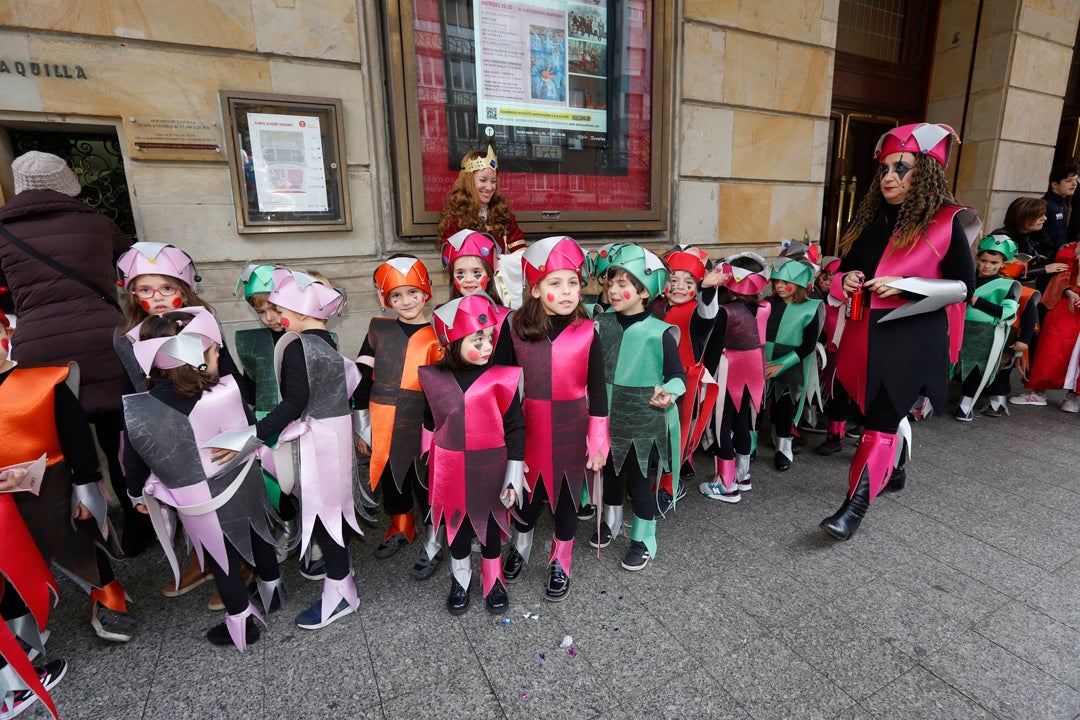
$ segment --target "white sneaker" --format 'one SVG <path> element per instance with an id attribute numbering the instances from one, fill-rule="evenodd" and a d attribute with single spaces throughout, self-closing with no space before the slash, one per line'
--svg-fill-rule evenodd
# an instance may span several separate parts
<path id="1" fill-rule="evenodd" d="M 700 492 L 708 498 L 728 503 L 738 503 L 742 498 L 737 486 L 733 486 L 731 490 L 726 492 L 721 482 L 702 482 L 699 486 Z"/>
<path id="2" fill-rule="evenodd" d="M 1076 413 L 1080 412 L 1080 396 L 1073 392 L 1069 392 L 1063 400 L 1060 406 L 1061 410 L 1071 413 Z"/>
<path id="3" fill-rule="evenodd" d="M 1019 405 L 1045 406 L 1047 404 L 1046 399 L 1046 393 L 1037 391 L 1027 391 L 1023 393 L 1009 398 L 1009 403 Z"/>

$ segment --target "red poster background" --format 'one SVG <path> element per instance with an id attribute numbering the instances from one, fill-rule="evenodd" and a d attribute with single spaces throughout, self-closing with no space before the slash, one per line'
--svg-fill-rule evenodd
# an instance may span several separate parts
<path id="1" fill-rule="evenodd" d="M 625 11 L 629 56 L 627 65 L 629 138 L 628 169 L 625 175 L 499 172 L 499 188 L 516 211 L 600 211 L 651 210 L 650 189 L 652 110 L 652 65 L 654 59 L 651 52 L 652 10 L 650 0 L 630 0 Z M 440 212 L 458 172 L 449 168 L 445 78 L 440 27 L 439 0 L 415 0 L 414 5 L 414 27 L 422 165 L 424 169 L 424 210 Z"/>

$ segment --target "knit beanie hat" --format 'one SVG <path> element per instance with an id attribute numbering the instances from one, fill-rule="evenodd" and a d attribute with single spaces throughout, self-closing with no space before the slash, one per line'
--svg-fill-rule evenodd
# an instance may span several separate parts
<path id="1" fill-rule="evenodd" d="M 49 189 L 74 197 L 80 193 L 82 188 L 75 174 L 63 159 L 53 154 L 37 151 L 30 151 L 15 159 L 12 164 L 15 191 L 16 195 L 26 190 Z"/>

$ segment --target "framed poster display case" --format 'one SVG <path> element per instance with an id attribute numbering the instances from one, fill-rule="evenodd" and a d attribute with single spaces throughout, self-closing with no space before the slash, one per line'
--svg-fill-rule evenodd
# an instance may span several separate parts
<path id="1" fill-rule="evenodd" d="M 227 138 L 227 145 L 238 233 L 261 233 L 352 230 L 340 99 L 248 93 L 223 90 L 219 92 Z"/>
<path id="2" fill-rule="evenodd" d="M 441 212 L 466 152 L 492 146 L 498 157 L 499 187 L 511 204 L 520 227 L 528 234 L 645 232 L 665 230 L 668 222 L 668 163 L 670 134 L 672 9 L 670 0 L 388 0 L 383 10 L 398 232 L 405 237 L 435 236 Z"/>

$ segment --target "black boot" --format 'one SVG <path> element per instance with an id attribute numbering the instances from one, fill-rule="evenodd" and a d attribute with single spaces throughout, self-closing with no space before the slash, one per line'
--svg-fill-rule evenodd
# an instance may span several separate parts
<path id="1" fill-rule="evenodd" d="M 847 540 L 853 535 L 859 526 L 869 505 L 869 481 L 868 472 L 864 470 L 854 491 L 837 512 L 820 523 L 820 527 L 837 540 Z"/>
<path id="2" fill-rule="evenodd" d="M 883 488 L 882 492 L 897 492 L 905 488 L 906 481 L 906 468 L 905 464 L 901 464 L 893 469 L 891 476 L 887 485 Z"/>
<path id="3" fill-rule="evenodd" d="M 899 455 L 900 459 L 899 463 L 893 470 L 887 484 L 882 490 L 882 492 L 897 492 L 904 489 L 906 482 L 906 477 L 907 443 L 905 439 L 902 444 L 901 451 Z"/>
<path id="4" fill-rule="evenodd" d="M 843 450 L 843 440 L 844 436 L 841 434 L 828 434 L 826 440 L 815 449 L 815 453 L 820 456 L 830 456 Z"/>
<path id="5" fill-rule="evenodd" d="M 452 615 L 459 616 L 464 614 L 468 608 L 470 598 L 468 588 L 465 588 L 452 576 L 452 585 L 446 603 L 448 612 Z"/>
<path id="6" fill-rule="evenodd" d="M 791 467 L 791 461 L 783 453 L 778 451 L 774 455 L 774 466 L 777 471 L 783 472 L 788 471 Z"/>
<path id="7" fill-rule="evenodd" d="M 486 607 L 487 611 L 493 614 L 504 614 L 507 610 L 509 606 L 508 594 L 500 579 L 496 579 L 490 590 L 485 598 Z"/>
<path id="8" fill-rule="evenodd" d="M 518 552 L 516 548 L 511 547 L 503 562 L 503 574 L 507 582 L 511 583 L 516 581 L 522 570 L 525 563 L 524 557 Z"/>
<path id="9" fill-rule="evenodd" d="M 559 562 L 556 560 L 549 565 L 549 578 L 546 589 L 545 596 L 547 600 L 554 602 L 560 602 L 566 598 L 569 592 L 570 586 L 570 579 L 561 566 Z"/>

